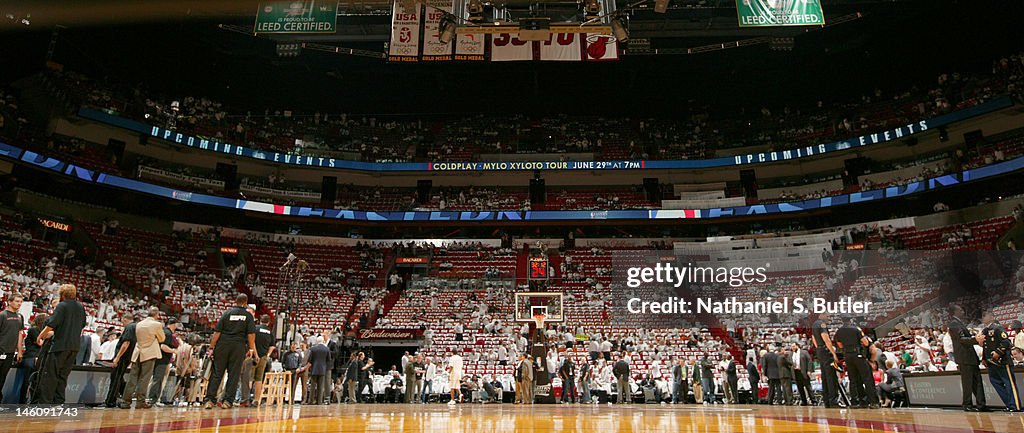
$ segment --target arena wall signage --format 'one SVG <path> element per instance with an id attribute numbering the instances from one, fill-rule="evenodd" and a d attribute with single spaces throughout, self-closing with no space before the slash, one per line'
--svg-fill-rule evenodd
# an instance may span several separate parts
<path id="1" fill-rule="evenodd" d="M 111 186 L 169 199 L 270 214 L 352 221 L 381 222 L 458 222 L 491 221 L 513 222 L 560 221 L 701 219 L 797 212 L 908 196 L 1024 169 L 1024 156 L 998 163 L 901 185 L 840 195 L 790 202 L 719 208 L 670 210 L 544 211 L 431 211 L 379 212 L 291 206 L 222 197 L 179 190 L 91 170 L 0 142 L 0 158 L 18 161 L 24 164 L 73 177 L 81 181 Z"/>
<path id="2" fill-rule="evenodd" d="M 966 109 L 911 123 L 890 130 L 880 131 L 835 142 L 808 146 L 795 149 L 698 160 L 636 160 L 602 161 L 473 162 L 375 163 L 258 150 L 191 135 L 121 117 L 89 107 L 82 107 L 78 113 L 81 117 L 123 128 L 177 144 L 227 155 L 245 157 L 294 166 L 381 172 L 404 171 L 468 172 L 475 171 L 596 170 L 679 169 L 693 169 L 732 166 L 792 160 L 897 140 L 916 134 L 1013 106 L 1010 96 L 1003 96 Z"/>
<path id="3" fill-rule="evenodd" d="M 309 0 L 299 1 L 274 1 L 261 3 L 256 18 L 254 29 L 254 33 L 261 34 L 300 34 L 335 33 L 337 16 L 337 2 Z"/>
<path id="4" fill-rule="evenodd" d="M 66 232 L 71 232 L 73 227 L 69 224 L 55 221 L 49 219 L 39 218 L 38 220 L 42 226 L 53 229 Z"/>
<path id="5" fill-rule="evenodd" d="M 359 339 L 364 340 L 413 340 L 423 338 L 423 329 L 364 329 L 359 331 Z"/>
<path id="6" fill-rule="evenodd" d="M 740 27 L 762 27 L 824 25 L 825 21 L 823 15 L 822 7 L 819 0 L 788 1 L 776 0 L 737 0 L 737 14 Z"/>

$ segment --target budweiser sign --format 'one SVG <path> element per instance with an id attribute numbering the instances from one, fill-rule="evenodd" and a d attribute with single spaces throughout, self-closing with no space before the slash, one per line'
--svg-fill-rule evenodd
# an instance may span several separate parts
<path id="1" fill-rule="evenodd" d="M 359 339 L 370 340 L 410 340 L 422 338 L 423 332 L 421 329 L 366 329 L 359 332 Z"/>

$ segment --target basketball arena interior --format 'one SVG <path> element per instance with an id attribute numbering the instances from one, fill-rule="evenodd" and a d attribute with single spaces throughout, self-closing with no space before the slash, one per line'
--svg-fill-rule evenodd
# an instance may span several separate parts
<path id="1" fill-rule="evenodd" d="M 622 432 L 885 432 L 1024 433 L 1024 258 L 1024 114 L 1024 3 L 1004 0 L 432 0 L 148 1 L 7 0 L 0 3 L 0 420 L 8 432 Z"/>

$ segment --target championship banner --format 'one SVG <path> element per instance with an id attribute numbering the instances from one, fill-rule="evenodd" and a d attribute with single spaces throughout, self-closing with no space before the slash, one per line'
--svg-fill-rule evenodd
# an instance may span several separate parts
<path id="1" fill-rule="evenodd" d="M 581 41 L 584 34 L 570 33 L 553 33 L 549 35 L 549 39 L 540 43 L 540 60 L 545 61 L 580 61 L 582 48 Z"/>
<path id="2" fill-rule="evenodd" d="M 529 41 L 524 41 L 519 39 L 517 34 L 502 33 L 493 35 L 491 41 L 491 61 L 529 61 L 533 60 L 533 44 Z"/>
<path id="3" fill-rule="evenodd" d="M 486 61 L 486 42 L 488 35 L 484 34 L 457 34 L 455 56 L 455 60 L 460 61 Z"/>
<path id="4" fill-rule="evenodd" d="M 392 25 L 392 32 L 389 47 L 388 60 L 395 62 L 415 62 L 419 60 L 421 24 L 420 4 L 416 4 L 415 9 L 406 10 L 399 1 L 395 1 Z"/>
<path id="5" fill-rule="evenodd" d="M 423 41 L 422 61 L 452 61 L 453 43 L 450 42 L 446 43 L 440 41 L 439 34 L 440 22 L 446 13 L 451 13 L 454 7 L 451 0 L 431 0 L 426 3 L 425 11 L 423 15 L 424 19 L 423 34 Z"/>
<path id="6" fill-rule="evenodd" d="M 820 0 L 737 0 L 737 13 L 740 27 L 761 27 L 823 25 L 825 24 Z"/>
<path id="7" fill-rule="evenodd" d="M 618 40 L 611 35 L 603 34 L 584 34 L 585 47 L 584 54 L 585 61 L 596 61 L 619 60 L 619 55 Z"/>
<path id="8" fill-rule="evenodd" d="M 335 33 L 337 16 L 337 2 L 309 0 L 305 1 L 279 1 L 262 3 L 257 15 L 253 33 L 262 34 L 274 33 L 278 34 L 297 33 L 303 34 L 314 33 Z"/>

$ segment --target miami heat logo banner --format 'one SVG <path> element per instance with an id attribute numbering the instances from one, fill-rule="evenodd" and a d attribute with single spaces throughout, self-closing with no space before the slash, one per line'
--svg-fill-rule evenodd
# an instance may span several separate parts
<path id="1" fill-rule="evenodd" d="M 585 46 L 584 59 L 587 61 L 619 60 L 618 46 L 618 42 L 612 35 L 602 34 L 584 34 Z"/>
<path id="2" fill-rule="evenodd" d="M 439 34 L 440 22 L 446 13 L 451 13 L 453 6 L 452 1 L 438 0 L 429 0 L 423 14 L 424 19 L 423 32 L 423 44 L 422 61 L 448 61 L 452 60 L 453 44 L 452 42 L 445 43 L 440 40 Z"/>
<path id="3" fill-rule="evenodd" d="M 420 11 L 420 4 L 416 4 L 414 9 L 407 9 L 399 2 L 395 2 L 393 12 L 392 30 L 391 39 L 389 47 L 388 60 L 395 62 L 415 62 L 419 60 L 422 15 Z"/>

